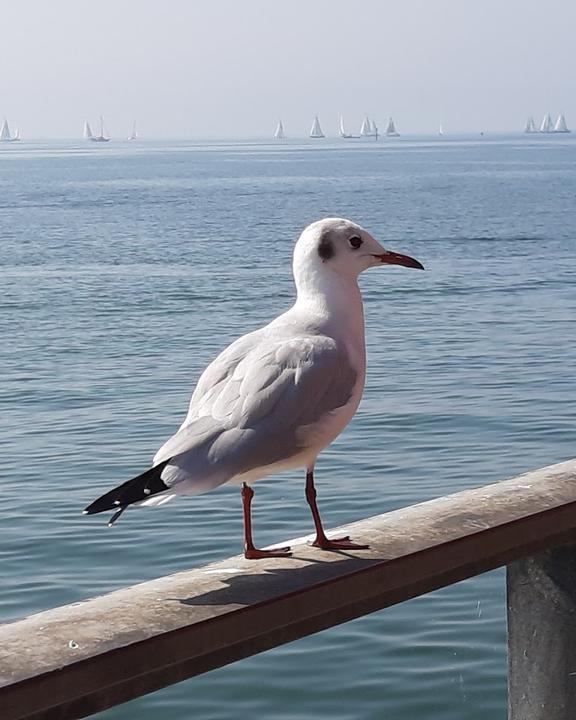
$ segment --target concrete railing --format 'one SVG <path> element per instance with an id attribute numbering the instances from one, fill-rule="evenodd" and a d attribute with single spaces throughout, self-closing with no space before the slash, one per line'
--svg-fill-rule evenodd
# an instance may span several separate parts
<path id="1" fill-rule="evenodd" d="M 348 525 L 344 530 L 358 541 L 371 544 L 369 551 L 324 552 L 306 545 L 305 539 L 292 541 L 293 558 L 249 561 L 237 556 L 211 565 L 151 581 L 79 603 L 50 610 L 0 627 L 0 704 L 2 720 L 65 720 L 79 718 L 251 655 L 496 568 L 508 564 L 509 718 L 515 720 L 573 720 L 576 709 L 576 549 L 567 545 L 576 542 L 576 464 L 573 460 L 522 475 L 513 479 L 451 495 Z"/>

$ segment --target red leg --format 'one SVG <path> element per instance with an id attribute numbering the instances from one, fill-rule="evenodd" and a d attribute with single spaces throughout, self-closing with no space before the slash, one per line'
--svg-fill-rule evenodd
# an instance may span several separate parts
<path id="1" fill-rule="evenodd" d="M 286 557 L 291 555 L 290 547 L 279 548 L 274 550 L 261 550 L 254 547 L 252 536 L 251 513 L 251 502 L 255 492 L 246 483 L 242 483 L 241 494 L 243 506 L 244 530 L 244 556 L 248 559 L 257 559 L 269 557 Z"/>
<path id="2" fill-rule="evenodd" d="M 306 498 L 311 509 L 316 531 L 316 538 L 313 543 L 313 545 L 325 550 L 365 549 L 369 547 L 368 545 L 363 545 L 352 542 L 348 536 L 339 538 L 329 539 L 325 536 L 316 500 L 316 490 L 314 485 L 313 474 L 313 470 L 308 470 L 306 476 Z"/>

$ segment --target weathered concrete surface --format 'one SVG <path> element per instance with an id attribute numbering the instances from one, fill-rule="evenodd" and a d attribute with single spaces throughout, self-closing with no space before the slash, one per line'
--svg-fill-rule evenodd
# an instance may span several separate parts
<path id="1" fill-rule="evenodd" d="M 508 566 L 507 572 L 509 720 L 573 720 L 576 716 L 576 545 L 568 545 L 515 561 Z"/>
<path id="2" fill-rule="evenodd" d="M 118 591 L 80 603 L 51 610 L 0 627 L 0 704 L 2 720 L 29 718 L 45 720 L 79 718 L 181 680 L 480 573 L 525 556 L 576 540 L 576 461 L 568 461 L 503 482 L 463 492 L 351 524 L 342 529 L 359 542 L 370 543 L 370 550 L 334 553 L 316 550 L 301 539 L 293 542 L 294 558 L 251 561 L 236 557 Z"/>

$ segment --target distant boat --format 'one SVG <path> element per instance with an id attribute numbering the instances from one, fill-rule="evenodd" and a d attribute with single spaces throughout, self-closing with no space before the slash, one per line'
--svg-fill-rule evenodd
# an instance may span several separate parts
<path id="1" fill-rule="evenodd" d="M 310 131 L 310 138 L 324 138 L 325 136 L 321 128 L 319 121 L 318 116 L 315 116 L 314 121 L 312 127 Z"/>
<path id="2" fill-rule="evenodd" d="M 373 137 L 378 140 L 378 130 L 375 122 L 371 122 L 368 116 L 366 116 L 361 126 L 360 131 L 360 137 Z"/>
<path id="3" fill-rule="evenodd" d="M 541 133 L 553 133 L 553 125 L 550 114 L 546 114 L 543 119 L 539 131 Z"/>
<path id="4" fill-rule="evenodd" d="M 397 131 L 392 117 L 390 117 L 389 120 L 386 130 L 386 136 L 389 137 L 399 137 L 400 135 Z"/>
<path id="5" fill-rule="evenodd" d="M 357 138 L 360 136 L 356 136 L 352 134 L 346 132 L 344 122 L 343 116 L 341 115 L 340 114 L 339 125 L 339 134 L 341 138 L 346 139 L 350 139 Z"/>
<path id="6" fill-rule="evenodd" d="M 110 138 L 106 137 L 103 118 L 104 117 L 100 116 L 100 135 L 94 135 L 88 122 L 86 120 L 84 127 L 83 137 L 87 140 L 93 142 L 109 142 Z"/>
<path id="7" fill-rule="evenodd" d="M 340 115 L 339 122 L 339 133 L 340 137 L 346 139 L 351 138 L 351 134 L 350 134 L 346 132 L 344 123 L 344 119 L 342 115 Z"/>
<path id="8" fill-rule="evenodd" d="M 284 139 L 286 138 L 282 122 L 283 121 L 279 120 L 276 129 L 274 133 L 274 138 L 277 139 Z"/>
<path id="9" fill-rule="evenodd" d="M 445 132 L 444 134 L 443 126 L 441 125 L 440 125 L 438 131 L 438 136 L 444 136 Z"/>
<path id="10" fill-rule="evenodd" d="M 524 133 L 530 134 L 537 133 L 538 131 L 535 124 L 534 120 L 532 116 L 529 116 L 526 123 L 525 130 L 524 128 Z"/>
<path id="11" fill-rule="evenodd" d="M 138 137 L 136 127 L 136 122 L 134 121 L 133 123 L 131 132 L 127 139 L 129 141 L 133 141 L 137 139 Z"/>
<path id="12" fill-rule="evenodd" d="M 3 122 L 2 126 L 0 130 L 0 142 L 16 142 L 21 140 L 20 135 L 17 129 L 13 136 L 10 131 L 7 119 L 5 118 Z"/>
<path id="13" fill-rule="evenodd" d="M 568 129 L 566 122 L 564 114 L 560 113 L 554 126 L 554 133 L 568 133 L 572 132 Z"/>
<path id="14" fill-rule="evenodd" d="M 360 129 L 360 135 L 363 137 L 370 137 L 372 134 L 372 128 L 371 123 L 367 115 L 364 119 Z"/>

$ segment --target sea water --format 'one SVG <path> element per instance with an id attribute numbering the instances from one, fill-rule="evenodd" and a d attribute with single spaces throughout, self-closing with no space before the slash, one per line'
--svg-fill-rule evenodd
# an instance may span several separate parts
<path id="1" fill-rule="evenodd" d="M 239 553 L 242 535 L 240 499 L 235 486 L 156 509 L 132 509 L 110 530 L 104 516 L 82 517 L 80 510 L 101 493 L 145 469 L 158 446 L 180 425 L 195 382 L 206 363 L 233 338 L 264 323 L 292 303 L 291 254 L 295 238 L 307 223 L 325 216 L 345 216 L 363 224 L 384 246 L 419 258 L 427 272 L 396 268 L 373 269 L 360 278 L 365 301 L 368 362 L 367 386 L 361 407 L 347 430 L 319 459 L 316 478 L 322 514 L 327 528 L 574 457 L 576 401 L 576 141 L 553 136 L 329 142 L 243 143 L 143 142 L 88 146 L 78 143 L 20 143 L 0 148 L 0 446 L 2 453 L 0 520 L 0 619 L 5 621 Z M 195 678 L 98 715 L 105 720 L 149 719 L 328 718 L 335 720 L 465 720 L 505 718 L 505 605 L 503 572 L 498 570 Z M 261 546 L 312 531 L 301 471 L 257 483 L 254 518 L 256 540 Z"/>

